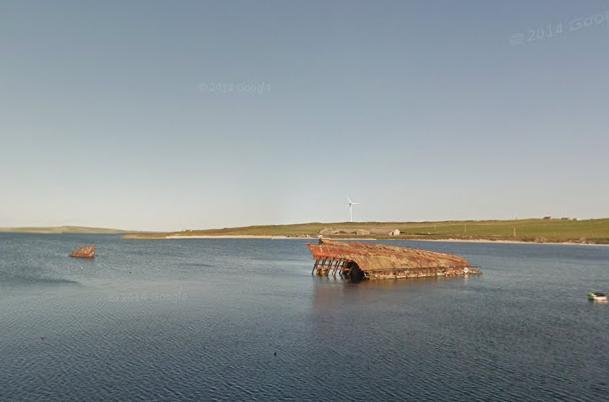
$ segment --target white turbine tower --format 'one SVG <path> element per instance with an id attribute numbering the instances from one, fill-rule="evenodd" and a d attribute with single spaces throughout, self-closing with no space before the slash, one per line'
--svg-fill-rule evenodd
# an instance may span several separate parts
<path id="1" fill-rule="evenodd" d="M 351 197 L 347 197 L 347 199 L 348 203 L 347 203 L 349 210 L 350 222 L 353 222 L 353 205 L 359 205 L 361 204 L 357 202 L 353 202 L 350 198 Z"/>

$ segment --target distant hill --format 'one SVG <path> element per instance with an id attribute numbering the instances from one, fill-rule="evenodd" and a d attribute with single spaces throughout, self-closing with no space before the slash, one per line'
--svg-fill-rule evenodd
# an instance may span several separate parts
<path id="1" fill-rule="evenodd" d="M 578 220 L 566 218 L 547 218 L 540 219 L 465 221 L 417 222 L 371 222 L 311 223 L 284 225 L 255 226 L 160 233 L 129 233 L 124 238 L 137 239 L 160 239 L 180 237 L 265 237 L 316 237 L 321 234 L 333 238 L 354 238 L 438 240 L 454 239 L 463 240 L 520 241 L 541 243 L 550 242 L 559 242 L 609 244 L 609 219 Z"/>
<path id="2" fill-rule="evenodd" d="M 454 239 L 459 240 L 520 241 L 541 243 L 554 242 L 609 244 L 609 219 L 576 220 L 565 218 L 545 218 L 539 219 L 468 221 L 406 222 L 359 222 L 311 223 L 280 225 L 265 225 L 229 228 L 193 230 L 174 232 L 140 232 L 108 228 L 72 226 L 0 228 L 0 232 L 52 234 L 123 234 L 125 239 L 159 239 L 193 237 L 264 237 L 315 238 L 321 234 L 326 237 L 336 238 L 438 240 Z"/>
<path id="3" fill-rule="evenodd" d="M 0 232 L 7 233 L 26 233 L 49 234 L 121 234 L 128 233 L 128 231 L 110 228 L 83 227 L 79 226 L 59 226 L 55 227 L 27 227 L 5 228 L 0 228 Z"/>

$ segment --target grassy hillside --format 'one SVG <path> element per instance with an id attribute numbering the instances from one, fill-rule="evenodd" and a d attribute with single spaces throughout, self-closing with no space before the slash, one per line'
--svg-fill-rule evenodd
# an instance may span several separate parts
<path id="1" fill-rule="evenodd" d="M 346 237 L 379 238 L 388 238 L 391 230 L 398 229 L 401 233 L 399 239 L 453 239 L 508 240 L 542 242 L 609 243 L 609 219 L 580 220 L 542 219 L 526 219 L 520 220 L 413 222 L 311 223 L 287 225 L 256 226 L 163 233 L 139 233 L 126 236 L 128 238 L 162 238 L 168 235 L 193 236 L 280 236 L 301 237 L 308 236 L 315 237 L 321 233 L 334 238 Z"/>
<path id="2" fill-rule="evenodd" d="M 74 226 L 59 226 L 57 227 L 30 227 L 8 228 L 0 228 L 0 232 L 19 233 L 27 233 L 50 234 L 113 234 L 126 233 L 126 231 L 117 229 L 107 228 L 84 227 Z"/>

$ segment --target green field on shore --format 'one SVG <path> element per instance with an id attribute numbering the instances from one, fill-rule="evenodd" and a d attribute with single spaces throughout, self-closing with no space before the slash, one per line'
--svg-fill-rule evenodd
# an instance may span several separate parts
<path id="1" fill-rule="evenodd" d="M 609 244 L 609 219 L 574 220 L 560 219 L 523 219 L 519 220 L 457 221 L 425 222 L 364 222 L 342 223 L 309 223 L 301 224 L 256 226 L 161 233 L 133 233 L 124 237 L 135 239 L 156 239 L 170 236 L 263 236 L 316 237 L 321 233 L 332 238 L 397 238 L 389 236 L 389 232 L 396 229 L 400 231 L 399 239 L 424 239 L 435 240 L 448 239 L 522 241 L 533 242 L 565 242 Z"/>

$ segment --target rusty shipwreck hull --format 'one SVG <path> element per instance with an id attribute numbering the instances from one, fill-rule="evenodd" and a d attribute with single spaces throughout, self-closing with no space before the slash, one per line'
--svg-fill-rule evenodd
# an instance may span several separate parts
<path id="1" fill-rule="evenodd" d="M 95 258 L 96 254 L 96 247 L 93 245 L 88 245 L 90 246 L 86 246 L 80 247 L 74 250 L 70 253 L 70 257 L 77 258 L 82 258 L 91 259 Z"/>
<path id="2" fill-rule="evenodd" d="M 337 276 L 355 281 L 366 279 L 391 279 L 437 277 L 450 277 L 480 274 L 479 270 L 471 265 L 468 260 L 459 256 L 417 249 L 373 244 L 337 242 L 337 241 L 320 240 L 319 244 L 307 244 L 315 262 L 312 273 L 322 276 Z"/>

